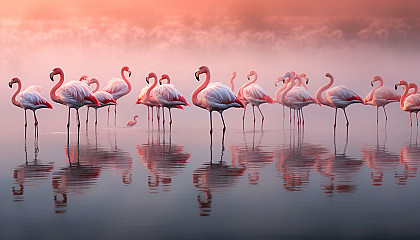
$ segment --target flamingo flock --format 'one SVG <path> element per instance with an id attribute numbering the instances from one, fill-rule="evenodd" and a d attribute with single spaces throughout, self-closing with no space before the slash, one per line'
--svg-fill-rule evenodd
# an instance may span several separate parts
<path id="1" fill-rule="evenodd" d="M 332 87 L 335 79 L 331 73 L 324 74 L 329 79 L 328 83 L 318 89 L 314 97 L 309 93 L 307 85 L 309 81 L 305 73 L 299 74 L 292 71 L 287 72 L 275 81 L 275 87 L 282 81 L 284 85 L 277 89 L 273 100 L 260 84 L 256 84 L 258 77 L 257 71 L 250 71 L 247 75 L 247 81 L 234 94 L 234 80 L 237 76 L 234 70 L 230 81 L 231 87 L 219 82 L 211 82 L 210 68 L 202 65 L 195 73 L 196 81 L 203 81 L 192 93 L 191 98 L 193 105 L 208 111 L 210 118 L 210 133 L 214 132 L 212 115 L 213 111 L 219 112 L 223 126 L 223 133 L 226 129 L 223 112 L 231 108 L 243 108 L 242 123 L 243 131 L 245 127 L 245 119 L 246 107 L 249 103 L 252 107 L 254 126 L 256 121 L 255 108 L 256 106 L 261 116 L 261 130 L 263 126 L 265 117 L 259 105 L 266 103 L 270 104 L 277 103 L 283 105 L 283 118 L 285 117 L 284 108 L 290 108 L 290 123 L 292 119 L 292 109 L 295 113 L 293 118 L 297 118 L 297 125 L 303 125 L 305 121 L 303 113 L 303 108 L 311 104 L 328 106 L 335 109 L 334 130 L 337 125 L 337 115 L 338 109 L 342 109 L 346 120 L 346 127 L 350 126 L 346 110 L 349 105 L 357 103 L 376 106 L 377 112 L 377 125 L 379 121 L 379 107 L 383 108 L 386 122 L 388 118 L 385 107 L 388 103 L 399 102 L 402 110 L 410 113 L 410 123 L 412 127 L 411 114 L 415 112 L 418 126 L 418 113 L 420 109 L 420 94 L 417 94 L 417 85 L 402 80 L 395 84 L 395 90 L 383 86 L 383 79 L 379 76 L 374 76 L 371 82 L 373 88 L 375 81 L 380 83 L 368 93 L 364 99 L 350 89 L 342 85 Z M 71 81 L 64 83 L 64 71 L 60 68 L 54 68 L 50 75 L 50 80 L 55 81 L 54 77 L 59 74 L 59 81 L 50 89 L 50 97 L 52 101 L 68 107 L 68 115 L 67 128 L 70 128 L 70 116 L 72 108 L 76 110 L 77 127 L 80 127 L 79 108 L 87 106 L 86 127 L 88 124 L 89 108 L 95 108 L 95 126 L 98 122 L 97 115 L 97 109 L 108 106 L 108 125 L 110 106 L 114 106 L 114 126 L 116 126 L 116 116 L 117 100 L 131 92 L 132 86 L 126 76 L 131 77 L 131 70 L 125 65 L 120 71 L 122 79 L 114 78 L 107 82 L 104 88 L 99 92 L 99 81 L 95 78 L 89 79 L 85 74 L 77 81 Z M 171 79 L 168 74 L 162 74 L 160 78 L 152 71 L 146 76 L 146 85 L 142 88 L 135 104 L 142 104 L 148 107 L 148 122 L 150 118 L 149 108 L 152 109 L 151 121 L 153 125 L 153 108 L 156 108 L 156 116 L 159 125 L 161 120 L 160 111 L 162 108 L 162 124 L 165 125 L 165 108 L 168 109 L 170 127 L 173 122 L 171 108 L 183 109 L 190 104 L 171 82 Z M 25 115 L 25 130 L 27 125 L 26 110 L 32 109 L 37 132 L 38 121 L 35 111 L 44 108 L 52 109 L 52 105 L 43 97 L 41 88 L 36 85 L 29 86 L 26 90 L 21 91 L 21 82 L 19 78 L 13 78 L 9 83 L 10 88 L 16 83 L 18 87 L 11 100 L 13 105 L 24 109 Z M 130 127 L 136 125 L 138 114 L 126 124 Z M 401 95 L 396 92 L 398 86 L 404 86 L 404 93 Z M 204 81 L 200 80 L 200 75 L 205 75 Z M 91 84 L 95 84 L 95 89 L 91 88 Z M 325 97 L 321 96 L 325 91 Z"/>

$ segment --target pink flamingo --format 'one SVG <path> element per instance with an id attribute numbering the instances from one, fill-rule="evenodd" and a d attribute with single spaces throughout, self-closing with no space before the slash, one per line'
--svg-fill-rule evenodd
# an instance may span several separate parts
<path id="1" fill-rule="evenodd" d="M 226 129 L 225 123 L 223 117 L 223 111 L 229 108 L 234 107 L 240 107 L 244 108 L 245 106 L 226 85 L 219 83 L 213 83 L 209 84 L 210 80 L 210 69 L 206 66 L 202 66 L 195 72 L 195 76 L 198 81 L 200 81 L 199 75 L 205 73 L 206 75 L 205 81 L 197 88 L 193 91 L 192 96 L 192 100 L 193 104 L 204 109 L 208 110 L 210 114 L 210 134 L 213 130 L 212 125 L 212 111 L 217 111 L 220 113 L 223 124 L 223 133 Z M 201 91 L 200 99 L 198 99 L 198 95 Z"/>
<path id="2" fill-rule="evenodd" d="M 275 98 L 274 102 L 278 103 L 282 105 L 283 105 L 283 118 L 285 117 L 285 113 L 284 109 L 285 105 L 283 103 L 281 99 L 282 93 L 286 88 L 288 83 L 290 82 L 290 79 L 286 79 L 284 82 L 284 85 L 278 89 L 277 90 L 275 94 Z M 277 83 L 283 81 L 283 79 L 282 77 L 278 77 L 275 83 L 276 88 L 277 87 Z"/>
<path id="3" fill-rule="evenodd" d="M 116 78 L 111 79 L 102 90 L 107 92 L 111 94 L 113 99 L 117 100 L 123 96 L 128 94 L 131 90 L 131 85 L 129 81 L 127 79 L 124 74 L 124 72 L 128 72 L 128 76 L 131 77 L 131 72 L 129 68 L 130 67 L 125 66 L 121 68 L 121 73 L 122 79 Z M 114 111 L 115 118 L 114 123 L 114 127 L 116 124 L 116 106 L 115 104 Z M 109 123 L 109 108 L 111 107 L 108 107 L 108 125 Z"/>
<path id="4" fill-rule="evenodd" d="M 158 82 L 157 76 L 154 72 L 150 72 L 146 78 L 146 81 L 149 85 L 149 79 L 153 77 L 154 81 L 147 89 L 143 97 L 142 98 L 141 102 L 144 104 L 152 107 L 152 121 L 153 119 L 153 107 L 156 107 L 157 109 L 157 116 L 158 122 L 159 124 L 160 117 L 159 113 L 160 107 L 160 105 L 158 101 L 154 98 L 154 94 L 152 92 L 156 86 Z"/>
<path id="5" fill-rule="evenodd" d="M 329 82 L 324 86 L 318 89 L 316 96 L 316 100 L 320 103 L 330 107 L 335 108 L 335 115 L 334 128 L 336 127 L 337 109 L 339 108 L 343 109 L 346 120 L 347 127 L 349 124 L 345 109 L 349 105 L 355 103 L 364 103 L 360 96 L 355 93 L 351 90 L 341 85 L 334 87 L 326 91 L 326 99 L 321 96 L 322 92 L 331 87 L 334 82 L 334 78 L 329 72 L 324 75 L 329 78 Z"/>
<path id="6" fill-rule="evenodd" d="M 317 102 L 314 98 L 310 96 L 309 92 L 303 87 L 298 85 L 299 86 L 295 86 L 295 80 L 298 80 L 298 82 L 301 82 L 301 79 L 299 77 L 295 77 L 291 72 L 287 72 L 283 77 L 284 81 L 286 81 L 286 79 L 290 78 L 290 82 L 282 93 L 281 100 L 283 104 L 291 108 L 292 109 L 297 110 L 298 118 L 298 125 L 301 121 L 299 116 L 302 115 L 302 125 L 304 122 L 303 113 L 302 108 L 308 105 L 313 103 L 317 104 Z"/>
<path id="7" fill-rule="evenodd" d="M 103 107 L 117 104 L 115 100 L 113 98 L 111 94 L 105 91 L 98 91 L 99 87 L 99 81 L 95 78 L 91 78 L 87 84 L 90 86 L 91 84 L 95 83 L 96 85 L 95 89 L 92 91 L 94 96 L 96 97 L 99 102 L 100 106 L 94 105 L 96 104 L 91 104 L 87 106 L 87 112 L 86 125 L 88 125 L 89 112 L 89 108 L 91 107 L 95 109 L 95 125 L 97 125 L 97 109 Z M 84 77 L 88 78 L 86 76 L 82 76 L 80 80 L 80 81 L 84 80 L 82 78 Z"/>
<path id="8" fill-rule="evenodd" d="M 414 112 L 416 113 L 417 125 L 418 127 L 418 117 L 417 115 L 420 110 L 420 94 L 414 94 L 408 95 L 409 87 L 408 88 L 409 84 L 406 81 L 402 80 L 395 84 L 395 88 L 396 90 L 398 86 L 404 86 L 404 92 L 400 99 L 400 106 L 403 111 L 405 111 L 410 112 L 410 126 L 412 126 L 412 124 L 411 113 Z"/>
<path id="9" fill-rule="evenodd" d="M 413 91 L 409 93 L 408 92 L 408 96 L 413 94 L 417 94 L 418 88 L 418 86 L 414 83 L 409 83 L 408 87 L 409 89 L 413 88 Z"/>
<path id="10" fill-rule="evenodd" d="M 37 85 L 32 85 L 28 87 L 28 88 L 21 92 L 21 82 L 19 78 L 13 78 L 8 84 L 11 89 L 14 83 L 18 83 L 18 87 L 16 91 L 12 96 L 11 100 L 14 105 L 18 107 L 23 108 L 25 112 L 25 128 L 27 125 L 27 114 L 26 110 L 29 109 L 33 111 L 34 117 L 34 121 L 35 121 L 34 125 L 37 126 L 38 122 L 35 111 L 42 108 L 48 108 L 52 109 L 52 105 L 41 95 L 42 93 L 41 87 Z"/>
<path id="11" fill-rule="evenodd" d="M 256 120 L 255 115 L 255 106 L 257 106 L 262 118 L 262 122 L 261 129 L 263 126 L 264 116 L 261 110 L 259 105 L 260 105 L 264 103 L 270 103 L 270 104 L 274 103 L 273 99 L 269 96 L 259 84 L 255 84 L 255 83 L 258 78 L 258 74 L 254 71 L 250 71 L 248 75 L 247 76 L 248 80 L 252 80 L 241 86 L 241 87 L 238 91 L 238 96 L 240 96 L 240 98 L 238 97 L 245 105 L 244 111 L 242 119 L 243 119 L 243 130 L 244 128 L 244 123 L 246 108 L 247 104 L 250 103 L 252 107 L 253 111 L 254 123 L 254 125 Z M 249 79 L 253 76 L 255 76 L 253 80 Z M 244 99 L 245 101 L 242 100 Z"/>
<path id="12" fill-rule="evenodd" d="M 165 74 L 163 74 L 160 79 L 159 82 L 161 85 L 152 89 L 151 93 L 153 97 L 158 103 L 162 108 L 163 118 L 163 125 L 165 121 L 164 114 L 164 107 L 168 108 L 170 116 L 170 120 L 169 124 L 172 124 L 172 120 L 171 111 L 172 108 L 176 108 L 183 109 L 182 105 L 185 106 L 189 106 L 189 105 L 186 100 L 171 82 L 169 75 Z M 162 85 L 162 81 L 166 79 L 167 83 Z"/>
<path id="13" fill-rule="evenodd" d="M 71 81 L 63 85 L 64 79 L 64 74 L 61 68 L 55 68 L 50 74 L 50 79 L 54 82 L 54 76 L 58 74 L 60 78 L 59 82 L 50 90 L 50 96 L 53 101 L 65 105 L 67 105 L 69 109 L 68 114 L 68 120 L 67 127 L 70 128 L 70 109 L 72 108 L 76 109 L 77 115 L 78 127 L 80 127 L 80 122 L 78 109 L 83 106 L 89 104 L 95 104 L 100 106 L 100 104 L 87 84 L 83 82 L 77 81 Z M 58 95 L 55 95 L 57 91 Z"/>
<path id="14" fill-rule="evenodd" d="M 142 104 L 148 107 L 148 120 L 150 120 L 149 110 L 151 107 L 152 113 L 152 124 L 153 122 L 153 108 L 155 105 L 150 102 L 146 101 L 145 98 L 145 97 L 147 90 L 150 86 L 149 84 L 145 86 L 141 89 L 141 90 L 137 100 L 135 104 Z M 146 82 L 148 82 L 147 78 L 146 77 Z"/>
<path id="15" fill-rule="evenodd" d="M 378 123 L 378 111 L 379 107 L 383 107 L 384 112 L 385 116 L 385 120 L 387 121 L 387 116 L 385 108 L 386 105 L 392 102 L 399 102 L 401 97 L 401 96 L 391 89 L 387 87 L 383 86 L 383 79 L 379 76 L 374 76 L 371 82 L 372 88 L 374 82 L 379 81 L 379 85 L 368 93 L 364 100 L 364 104 L 375 106 L 377 107 L 377 125 Z"/>
<path id="16" fill-rule="evenodd" d="M 138 115 L 135 115 L 133 119 L 134 120 L 130 120 L 127 122 L 127 126 L 132 127 L 137 124 L 137 122 L 136 118 L 138 118 Z"/>

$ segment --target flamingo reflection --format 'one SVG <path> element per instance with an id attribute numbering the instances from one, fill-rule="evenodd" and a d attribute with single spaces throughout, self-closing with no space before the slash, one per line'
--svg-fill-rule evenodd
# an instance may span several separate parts
<path id="1" fill-rule="evenodd" d="M 43 163 L 38 160 L 38 155 L 39 151 L 38 144 L 38 138 L 39 137 L 35 136 L 34 145 L 34 158 L 32 161 L 28 161 L 28 153 L 27 149 L 26 136 L 25 139 L 25 143 L 24 147 L 25 151 L 25 163 L 18 166 L 13 170 L 14 185 L 18 185 L 12 187 L 12 193 L 14 198 L 13 201 L 23 201 L 24 186 L 36 186 L 42 182 L 48 179 L 51 172 L 54 167 L 54 163 L 51 162 L 47 163 Z"/>
<path id="2" fill-rule="evenodd" d="M 157 193 L 160 187 L 162 187 L 162 191 L 170 191 L 170 187 L 172 182 L 172 178 L 180 174 L 185 169 L 187 162 L 190 157 L 190 153 L 184 152 L 184 146 L 180 146 L 172 143 L 171 138 L 171 132 L 169 132 L 169 143 L 165 143 L 165 131 L 163 131 L 163 143 L 158 140 L 154 142 L 152 134 L 152 142 L 149 140 L 147 144 L 137 145 L 137 151 L 144 166 L 152 176 L 148 176 L 148 186 L 151 193 Z"/>
<path id="3" fill-rule="evenodd" d="M 352 193 L 356 191 L 356 186 L 354 182 L 353 177 L 357 172 L 359 172 L 364 162 L 362 160 L 352 157 L 346 155 L 346 151 L 348 143 L 348 134 L 347 132 L 343 153 L 337 153 L 336 140 L 334 136 L 334 154 L 326 154 L 319 157 L 316 161 L 315 167 L 317 172 L 323 176 L 328 177 L 328 183 L 321 182 L 322 190 L 326 193 L 330 195 L 334 194 L 335 192 L 342 193 Z"/>
<path id="4" fill-rule="evenodd" d="M 376 148 L 366 146 L 362 148 L 361 152 L 363 155 L 363 159 L 371 171 L 371 180 L 373 186 L 380 186 L 382 185 L 384 173 L 393 172 L 395 173 L 396 170 L 399 166 L 400 156 L 396 154 L 389 152 L 386 148 L 386 142 L 387 136 L 385 131 L 385 139 L 382 147 L 379 143 L 379 135 L 377 130 L 377 141 Z"/>
<path id="5" fill-rule="evenodd" d="M 193 173 L 193 185 L 197 188 L 199 192 L 197 198 L 199 206 L 200 212 L 200 216 L 208 216 L 210 215 L 213 198 L 212 195 L 214 193 L 225 193 L 237 183 L 240 176 L 244 174 L 246 167 L 242 166 L 227 165 L 223 160 L 224 148 L 224 133 L 223 131 L 222 142 L 222 149 L 220 159 L 217 163 L 213 163 L 212 154 L 212 134 L 210 134 L 211 139 L 210 146 L 210 162 L 205 164 L 200 168 L 196 169 Z"/>
<path id="6" fill-rule="evenodd" d="M 402 166 L 402 172 L 398 172 L 396 175 L 398 185 L 406 185 L 409 178 L 411 178 L 416 177 L 418 170 L 420 155 L 420 147 L 418 146 L 417 139 L 418 136 L 416 134 L 416 141 L 415 143 L 411 143 L 407 146 L 402 146 L 400 149 L 400 154 L 399 159 L 400 163 Z"/>
<path id="7" fill-rule="evenodd" d="M 283 188 L 288 191 L 299 191 L 308 186 L 310 180 L 309 178 L 311 170 L 315 168 L 316 160 L 329 151 L 326 148 L 319 144 L 313 144 L 304 142 L 304 132 L 303 128 L 297 132 L 290 129 L 289 144 L 284 144 L 280 149 L 276 151 L 275 156 L 277 160 L 276 165 L 277 170 L 280 176 L 283 180 Z"/>
<path id="8" fill-rule="evenodd" d="M 252 133 L 252 145 L 248 146 L 246 138 L 245 132 L 243 132 L 244 145 L 231 145 L 229 148 L 231 152 L 231 156 L 232 158 L 231 162 L 233 167 L 240 166 L 245 167 L 248 174 L 248 180 L 250 185 L 257 185 L 259 180 L 259 174 L 262 168 L 268 165 L 272 162 L 274 157 L 274 153 L 269 151 L 264 150 L 265 146 L 261 146 L 261 140 L 263 136 L 263 133 L 261 133 L 259 140 L 255 145 L 255 133 L 255 127 Z"/>

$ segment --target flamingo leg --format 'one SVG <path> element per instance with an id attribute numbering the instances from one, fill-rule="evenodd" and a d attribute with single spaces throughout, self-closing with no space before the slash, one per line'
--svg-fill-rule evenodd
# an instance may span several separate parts
<path id="1" fill-rule="evenodd" d="M 336 128 L 337 112 L 337 108 L 335 108 L 335 115 L 334 128 Z"/>
<path id="2" fill-rule="evenodd" d="M 117 114 L 116 105 L 114 105 L 114 115 L 115 113 L 114 119 L 115 117 L 114 122 L 114 128 L 116 125 Z"/>
<path id="3" fill-rule="evenodd" d="M 343 108 L 344 114 L 346 118 L 346 125 L 349 126 L 349 123 L 345 109 L 346 108 Z"/>
<path id="4" fill-rule="evenodd" d="M 150 106 L 147 106 L 148 110 L 148 122 L 150 119 L 149 113 L 150 107 Z"/>
<path id="5" fill-rule="evenodd" d="M 223 134 L 225 132 L 226 128 L 223 116 L 222 112 L 220 112 L 221 117 L 224 128 L 223 126 Z M 254 122 L 255 122 L 255 121 L 254 120 Z"/>
<path id="6" fill-rule="evenodd" d="M 36 127 L 38 124 L 38 122 L 35 111 L 33 111 L 35 123 L 34 124 Z"/>
<path id="7" fill-rule="evenodd" d="M 387 114 L 385 108 L 385 106 L 383 106 L 383 108 L 385 116 L 385 120 L 387 121 Z"/>
<path id="8" fill-rule="evenodd" d="M 245 106 L 242 119 L 243 121 L 243 131 L 244 129 L 244 122 L 246 110 L 246 104 Z"/>
<path id="9" fill-rule="evenodd" d="M 261 130 L 263 128 L 264 118 L 264 116 L 259 106 L 257 106 L 258 109 L 261 115 L 262 119 Z"/>
<path id="10" fill-rule="evenodd" d="M 255 106 L 252 105 L 253 114 L 254 126 L 256 121 L 255 112 Z"/>
<path id="11" fill-rule="evenodd" d="M 108 106 L 108 115 L 107 126 L 109 126 L 109 116 L 110 106 Z"/>
<path id="12" fill-rule="evenodd" d="M 70 109 L 69 107 L 68 115 L 68 119 L 67 128 L 71 127 L 70 126 Z"/>
<path id="13" fill-rule="evenodd" d="M 285 118 L 285 108 L 283 104 L 283 118 Z"/>
<path id="14" fill-rule="evenodd" d="M 292 109 L 290 107 L 289 110 L 289 118 L 290 124 L 292 120 L 291 119 L 291 113 Z"/>
<path id="15" fill-rule="evenodd" d="M 162 120 L 163 126 L 165 122 L 164 111 L 164 107 L 162 107 Z"/>
<path id="16" fill-rule="evenodd" d="M 97 125 L 97 107 L 95 110 L 95 125 Z"/>
<path id="17" fill-rule="evenodd" d="M 172 122 L 171 109 L 172 108 L 168 108 L 169 110 L 170 121 L 169 123 L 171 126 Z"/>
<path id="18" fill-rule="evenodd" d="M 377 120 L 376 118 L 377 122 L 377 126 L 378 124 L 378 111 L 379 107 L 377 105 Z"/>
<path id="19" fill-rule="evenodd" d="M 76 109 L 77 116 L 78 126 L 79 128 L 80 126 L 80 121 L 78 109 Z"/>
<path id="20" fill-rule="evenodd" d="M 417 127 L 418 129 L 418 112 L 416 112 L 416 117 Z"/>
<path id="21" fill-rule="evenodd" d="M 153 126 L 153 106 L 151 107 L 152 119 L 152 128 Z"/>
<path id="22" fill-rule="evenodd" d="M 304 120 L 303 109 L 301 109 L 302 123 L 303 124 L 304 124 Z"/>
<path id="23" fill-rule="evenodd" d="M 211 135 L 213 131 L 212 124 L 212 111 L 209 111 L 210 115 L 210 133 Z"/>
<path id="24" fill-rule="evenodd" d="M 89 108 L 90 108 L 88 105 L 87 109 L 87 113 L 86 122 L 86 127 L 88 125 L 89 113 Z"/>
<path id="25" fill-rule="evenodd" d="M 26 108 L 24 112 L 25 114 L 25 125 L 24 125 L 26 128 L 27 124 L 27 112 Z"/>
<path id="26" fill-rule="evenodd" d="M 412 128 L 412 120 L 411 116 L 412 112 L 411 111 L 409 116 L 410 118 L 410 125 Z"/>

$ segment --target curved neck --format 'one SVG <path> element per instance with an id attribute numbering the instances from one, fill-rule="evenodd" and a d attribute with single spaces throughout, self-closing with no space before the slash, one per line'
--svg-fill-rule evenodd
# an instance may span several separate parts
<path id="1" fill-rule="evenodd" d="M 275 96 L 276 101 L 277 101 L 281 100 L 282 94 L 282 92 L 286 89 L 287 85 L 288 84 L 285 84 L 276 91 Z"/>
<path id="2" fill-rule="evenodd" d="M 372 90 L 372 94 L 379 88 L 383 86 L 383 79 L 381 78 L 377 78 L 379 79 L 375 81 L 379 81 L 379 85 Z"/>
<path id="3" fill-rule="evenodd" d="M 295 84 L 295 80 L 294 76 L 290 74 L 289 76 L 291 79 L 290 83 L 287 85 L 286 89 L 282 92 L 281 99 L 284 105 L 287 102 L 286 95 L 294 86 Z"/>
<path id="4" fill-rule="evenodd" d="M 232 91 L 234 91 L 234 78 L 236 77 L 236 73 L 237 72 L 233 71 L 232 76 L 230 80 L 231 88 Z"/>
<path id="5" fill-rule="evenodd" d="M 163 78 L 159 81 L 162 82 L 163 80 L 167 80 L 166 84 L 170 84 L 171 83 L 170 78 L 164 77 L 166 78 Z"/>
<path id="6" fill-rule="evenodd" d="M 240 91 L 240 95 L 243 96 L 243 90 L 250 85 L 256 82 L 256 81 L 258 77 L 256 73 L 252 75 L 255 76 L 254 79 L 248 81 L 248 82 L 241 86 Z"/>
<path id="7" fill-rule="evenodd" d="M 416 94 L 418 90 L 418 86 L 416 84 L 412 84 L 410 88 L 413 88 L 413 91 L 409 94 L 411 95 L 412 94 Z"/>
<path id="8" fill-rule="evenodd" d="M 404 85 L 404 92 L 400 99 L 400 108 L 403 109 L 404 109 L 404 102 L 408 95 L 408 89 L 409 91 L 408 84 L 404 84 L 403 87 Z"/>
<path id="9" fill-rule="evenodd" d="M 154 81 L 147 90 L 146 92 L 145 99 L 148 101 L 150 101 L 150 93 L 153 88 L 157 85 L 158 79 L 157 81 L 157 76 L 155 75 L 150 76 L 154 79 Z"/>
<path id="10" fill-rule="evenodd" d="M 96 88 L 95 86 L 94 90 L 92 90 L 93 93 L 97 92 L 99 88 L 100 85 L 98 80 L 97 79 L 93 79 L 91 84 L 94 83 L 96 84 Z"/>
<path id="11" fill-rule="evenodd" d="M 202 103 L 200 99 L 198 99 L 198 95 L 202 90 L 206 88 L 210 81 L 210 74 L 207 70 L 207 72 L 205 72 L 206 76 L 205 81 L 198 87 L 193 91 L 191 98 L 194 105 L 202 107 Z"/>
<path id="12" fill-rule="evenodd" d="M 20 107 L 22 107 L 18 101 L 16 101 L 16 97 L 17 95 L 21 90 L 21 81 L 19 81 L 21 80 L 17 81 L 18 85 L 18 87 L 14 94 L 12 96 L 11 100 L 14 105 Z"/>
<path id="13" fill-rule="evenodd" d="M 55 94 L 57 89 L 63 84 L 64 80 L 64 74 L 61 70 L 59 73 L 60 77 L 60 79 L 53 87 L 50 91 L 50 96 L 53 101 L 62 104 L 64 104 L 60 97 Z"/>
<path id="14" fill-rule="evenodd" d="M 134 118 L 134 123 L 137 123 L 137 119 L 136 121 L 137 117 L 136 115 Z"/>
<path id="15" fill-rule="evenodd" d="M 326 99 L 321 96 L 322 92 L 329 88 L 333 84 L 334 80 L 332 76 L 328 76 L 329 78 L 329 82 L 327 84 L 320 88 L 318 90 L 316 93 L 316 100 L 322 104 L 333 107 L 330 103 L 330 102 L 326 100 Z"/>
<path id="16" fill-rule="evenodd" d="M 122 79 L 125 81 L 128 87 L 126 94 L 128 94 L 131 90 L 131 85 L 129 81 L 127 79 L 124 74 L 124 69 L 122 69 L 121 72 Z"/>

